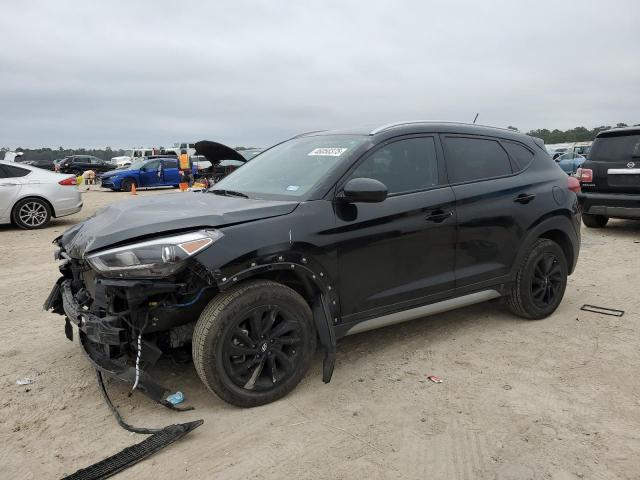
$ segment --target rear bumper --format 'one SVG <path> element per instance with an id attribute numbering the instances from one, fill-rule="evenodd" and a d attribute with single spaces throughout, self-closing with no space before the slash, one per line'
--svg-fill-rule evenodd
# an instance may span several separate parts
<path id="1" fill-rule="evenodd" d="M 640 195 L 586 192 L 581 192 L 578 196 L 579 202 L 583 212 L 588 214 L 599 215 L 616 218 L 640 219 Z"/>

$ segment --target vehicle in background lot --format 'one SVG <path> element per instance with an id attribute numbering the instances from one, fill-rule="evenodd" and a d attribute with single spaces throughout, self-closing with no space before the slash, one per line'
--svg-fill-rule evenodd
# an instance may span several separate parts
<path id="1" fill-rule="evenodd" d="M 570 175 L 574 175 L 578 169 L 586 159 L 585 157 L 579 154 L 572 152 L 567 152 L 554 159 L 566 174 Z"/>
<path id="2" fill-rule="evenodd" d="M 23 155 L 23 152 L 6 151 L 4 155 L 4 161 L 11 162 L 20 162 L 21 159 Z"/>
<path id="3" fill-rule="evenodd" d="M 195 155 L 191 157 L 192 164 L 196 169 L 196 174 L 199 176 L 205 176 L 216 182 L 220 180 L 232 172 L 246 163 L 246 161 L 242 161 L 235 159 L 229 159 L 221 160 L 217 165 L 213 166 L 212 162 L 202 155 Z"/>
<path id="4" fill-rule="evenodd" d="M 336 338 L 500 297 L 516 315 L 533 320 L 551 315 L 563 299 L 568 275 L 574 271 L 580 249 L 580 220 L 576 194 L 580 183 L 563 173 L 545 151 L 542 140 L 507 130 L 456 123 L 403 122 L 375 128 L 304 134 L 270 148 L 204 193 L 185 193 L 178 202 L 171 196 L 147 197 L 111 205 L 58 237 L 61 275 L 44 307 L 67 317 L 67 336 L 71 338 L 71 323 L 79 327 L 80 343 L 97 369 L 128 383 L 139 377 L 138 388 L 160 402 L 168 390 L 154 383 L 147 373 L 157 359 L 172 348 L 191 344 L 196 371 L 208 389 L 235 406 L 250 407 L 268 403 L 288 394 L 307 372 L 319 342 L 324 351 L 323 380 L 328 383 L 334 370 Z M 131 365 L 140 350 L 144 369 L 137 373 Z"/>
<path id="5" fill-rule="evenodd" d="M 594 141 L 587 159 L 577 171 L 576 176 L 581 183 L 582 192 L 580 196 L 580 203 L 583 211 L 582 220 L 588 227 L 601 228 L 605 226 L 610 218 L 640 219 L 640 127 L 627 127 L 612 129 L 599 133 Z"/>
<path id="6" fill-rule="evenodd" d="M 123 156 L 112 157 L 110 161 L 116 167 L 121 167 L 131 165 L 132 162 L 137 159 L 140 159 L 154 155 L 155 151 L 153 148 L 132 148 L 125 151 Z"/>
<path id="7" fill-rule="evenodd" d="M 131 191 L 133 184 L 138 188 L 144 188 L 170 186 L 177 187 L 180 182 L 177 159 L 172 155 L 170 156 L 152 156 L 148 158 L 138 159 L 125 169 L 119 169 L 110 171 L 100 176 L 102 187 L 114 190 Z"/>
<path id="8" fill-rule="evenodd" d="M 109 162 L 107 162 L 94 156 L 86 155 L 72 155 L 64 158 L 58 165 L 58 171 L 61 173 L 69 173 L 77 176 L 82 175 L 83 172 L 87 170 L 92 170 L 98 174 L 102 172 L 106 172 L 115 168 L 115 166 Z"/>
<path id="9" fill-rule="evenodd" d="M 589 141 L 585 142 L 578 142 L 574 143 L 572 149 L 574 153 L 587 157 L 593 143 L 592 141 Z"/>
<path id="10" fill-rule="evenodd" d="M 573 153 L 581 155 L 585 157 L 587 156 L 592 144 L 590 140 L 585 142 L 575 142 L 555 144 L 550 144 L 544 146 L 555 161 L 560 155 L 568 153 Z"/>
<path id="11" fill-rule="evenodd" d="M 29 165 L 47 170 L 55 171 L 55 164 L 53 160 L 45 159 L 38 160 L 26 160 L 19 163 L 25 165 Z"/>
<path id="12" fill-rule="evenodd" d="M 263 149 L 257 148 L 252 148 L 250 149 L 238 150 L 238 151 L 246 160 L 250 160 L 259 154 L 263 151 Z"/>
<path id="13" fill-rule="evenodd" d="M 33 166 L 10 162 L 0 161 L 0 224 L 12 223 L 23 229 L 35 229 L 45 227 L 53 217 L 57 218 L 73 214 L 81 210 L 82 206 L 81 195 L 77 187 L 75 176 L 60 174 L 52 172 Z"/>

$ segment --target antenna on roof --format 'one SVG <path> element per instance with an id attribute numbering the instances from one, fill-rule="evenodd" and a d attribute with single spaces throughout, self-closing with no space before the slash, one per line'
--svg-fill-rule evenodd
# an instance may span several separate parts
<path id="1" fill-rule="evenodd" d="M 477 119 L 479 115 L 479 113 L 476 113 L 475 118 L 474 116 L 473 124 L 475 124 Z"/>

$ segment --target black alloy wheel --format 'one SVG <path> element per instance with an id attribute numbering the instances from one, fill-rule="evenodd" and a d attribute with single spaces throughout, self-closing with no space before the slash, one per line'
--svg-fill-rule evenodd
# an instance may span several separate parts
<path id="1" fill-rule="evenodd" d="M 568 262 L 564 251 L 557 243 L 552 240 L 544 238 L 540 238 L 535 241 L 522 261 L 516 275 L 507 299 L 507 305 L 514 314 L 527 319 L 541 319 L 549 316 L 555 311 L 561 302 L 566 288 L 568 273 Z"/>
<path id="2" fill-rule="evenodd" d="M 274 401 L 286 395 L 301 381 L 310 365 L 316 350 L 317 337 L 310 306 L 300 294 L 283 284 L 268 280 L 249 280 L 217 294 L 202 312 L 194 330 L 192 348 L 194 365 L 199 376 L 208 389 L 227 402 L 240 407 L 253 407 Z"/>
<path id="3" fill-rule="evenodd" d="M 224 365 L 227 375 L 236 385 L 248 390 L 266 391 L 290 378 L 294 373 L 301 340 L 298 322 L 290 318 L 290 314 L 276 305 L 267 305 L 253 309 L 237 319 L 234 326 L 228 329 L 223 345 Z"/>
<path id="4" fill-rule="evenodd" d="M 531 289 L 533 301 L 539 308 L 544 309 L 555 302 L 562 287 L 563 273 L 558 258 L 552 253 L 546 253 L 539 258 L 534 268 L 531 284 Z"/>

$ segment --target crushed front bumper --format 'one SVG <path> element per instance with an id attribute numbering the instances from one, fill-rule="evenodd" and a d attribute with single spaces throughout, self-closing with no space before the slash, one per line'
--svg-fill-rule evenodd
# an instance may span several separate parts
<path id="1" fill-rule="evenodd" d="M 65 327 L 65 334 L 69 340 L 73 340 L 73 324 L 79 330 L 79 340 L 85 354 L 92 365 L 97 369 L 107 375 L 133 385 L 138 377 L 136 388 L 155 401 L 169 407 L 174 407 L 165 400 L 170 391 L 152 380 L 146 372 L 154 365 L 162 353 L 157 346 L 142 339 L 138 343 L 141 347 L 140 358 L 145 360 L 141 361 L 137 370 L 132 357 L 124 353 L 115 356 L 112 351 L 119 352 L 125 352 L 131 343 L 129 333 L 126 329 L 119 326 L 120 322 L 117 317 L 99 317 L 86 310 L 78 303 L 71 289 L 71 280 L 62 277 L 56 283 L 44 305 L 44 310 L 51 310 L 66 316 Z"/>

